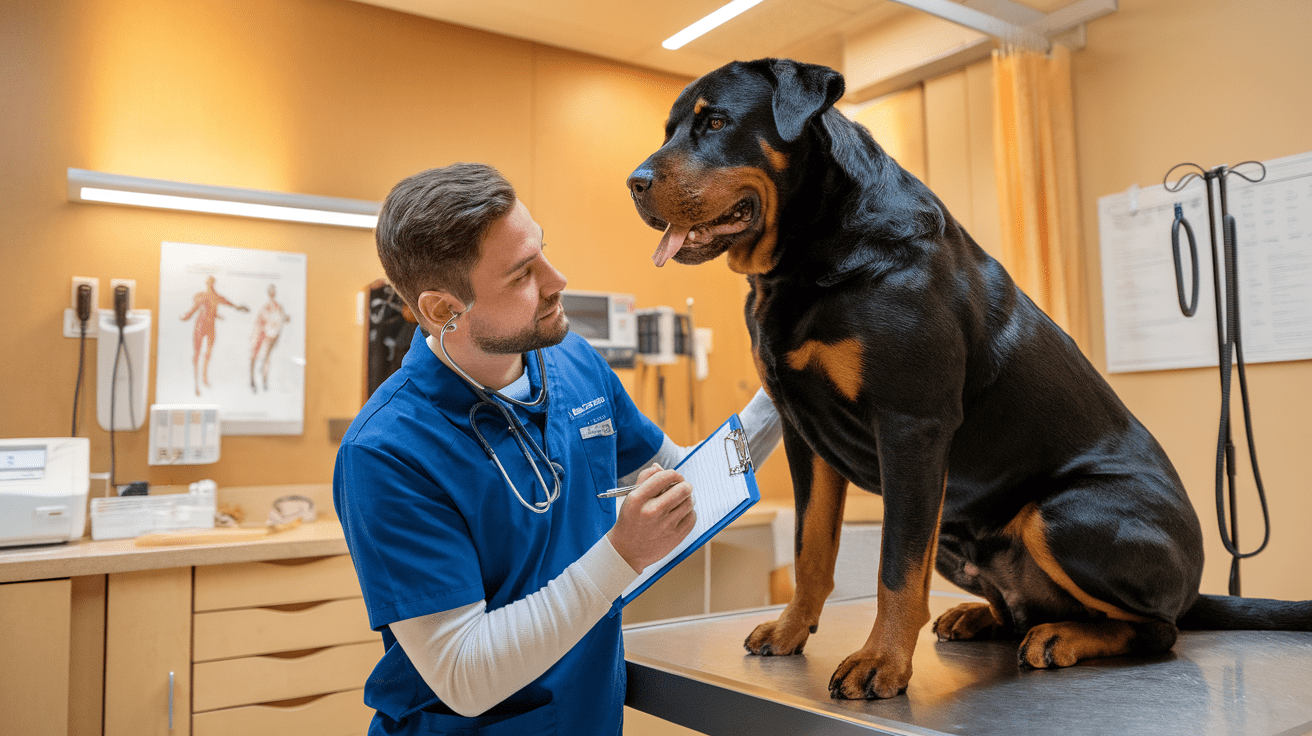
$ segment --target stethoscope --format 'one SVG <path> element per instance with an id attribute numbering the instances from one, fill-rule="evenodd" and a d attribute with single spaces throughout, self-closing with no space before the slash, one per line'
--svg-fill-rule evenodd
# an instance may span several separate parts
<path id="1" fill-rule="evenodd" d="M 515 399 L 482 384 L 461 369 L 448 353 L 444 343 L 445 334 L 457 330 L 456 319 L 472 309 L 472 303 L 463 311 L 452 315 L 439 331 L 438 344 L 448 364 L 475 392 L 480 401 L 472 406 L 469 413 L 470 426 L 485 452 L 498 468 L 505 482 L 523 506 L 534 513 L 546 513 L 560 494 L 560 474 L 564 470 L 551 461 L 545 450 L 537 444 L 519 420 L 504 402 L 528 408 L 546 404 L 548 399 L 547 377 L 541 349 L 534 351 L 542 380 L 542 388 L 537 398 L 526 402 Z M 533 471 L 547 500 L 530 503 L 520 493 L 490 444 L 479 429 L 477 423 L 477 412 L 488 407 L 499 411 Z M 549 489 L 534 455 L 545 463 L 553 480 L 554 488 Z M 544 444 L 547 445 L 547 431 L 543 430 Z M 494 396 L 502 401 L 493 401 Z"/>

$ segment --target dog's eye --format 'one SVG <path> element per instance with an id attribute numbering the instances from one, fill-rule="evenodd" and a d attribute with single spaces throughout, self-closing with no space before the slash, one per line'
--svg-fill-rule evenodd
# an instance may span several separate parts
<path id="1" fill-rule="evenodd" d="M 715 131 L 721 130 L 725 124 L 725 119 L 718 117 L 713 117 L 709 119 L 708 124 L 709 129 Z"/>

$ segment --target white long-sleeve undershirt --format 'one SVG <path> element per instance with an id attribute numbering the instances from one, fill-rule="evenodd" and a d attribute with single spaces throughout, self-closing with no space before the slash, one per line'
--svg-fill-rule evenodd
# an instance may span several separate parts
<path id="1" fill-rule="evenodd" d="M 540 590 L 506 606 L 487 612 L 486 601 L 393 623 L 390 629 L 420 675 L 447 707 L 464 716 L 479 715 L 535 680 L 570 650 L 609 610 L 611 605 L 638 575 L 603 536 L 591 549 Z M 759 466 L 774 450 L 781 438 L 780 419 L 764 391 L 759 391 L 740 413 L 754 463 Z M 666 468 L 675 467 L 692 449 L 678 446 L 667 436 L 656 456 L 619 481 L 623 484 L 633 484 L 640 470 L 655 462 Z"/>

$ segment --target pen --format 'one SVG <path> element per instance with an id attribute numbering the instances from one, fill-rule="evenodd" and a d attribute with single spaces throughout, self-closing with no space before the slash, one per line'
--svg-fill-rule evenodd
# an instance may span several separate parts
<path id="1" fill-rule="evenodd" d="M 601 493 L 597 494 L 597 497 L 602 499 L 609 498 L 614 498 L 628 495 L 638 487 L 638 485 L 631 485 L 629 486 L 620 487 Z"/>
<path id="2" fill-rule="evenodd" d="M 597 498 L 601 499 L 621 497 L 627 495 L 638 488 L 640 485 L 632 485 L 628 486 L 620 487 L 601 493 L 597 494 Z M 673 487 L 677 482 L 671 484 L 661 491 L 661 494 Z"/>

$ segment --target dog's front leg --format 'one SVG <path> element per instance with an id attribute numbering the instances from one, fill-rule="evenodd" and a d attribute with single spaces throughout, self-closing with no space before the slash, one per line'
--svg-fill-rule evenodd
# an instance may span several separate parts
<path id="1" fill-rule="evenodd" d="M 834 588 L 834 570 L 842 524 L 847 481 L 813 451 L 792 426 L 785 421 L 783 425 L 783 440 L 793 480 L 796 512 L 795 561 L 796 588 L 792 599 L 777 620 L 759 625 L 744 642 L 747 651 L 761 655 L 784 655 L 801 653 L 810 633 L 815 633 L 826 598 Z"/>
<path id="2" fill-rule="evenodd" d="M 929 621 L 928 594 L 934 564 L 945 491 L 947 443 L 951 433 L 938 422 L 908 419 L 881 422 L 880 461 L 884 508 L 876 619 L 865 645 L 842 662 L 830 680 L 830 696 L 843 699 L 891 698 L 906 690 L 912 674 L 912 657 L 920 629 Z"/>

